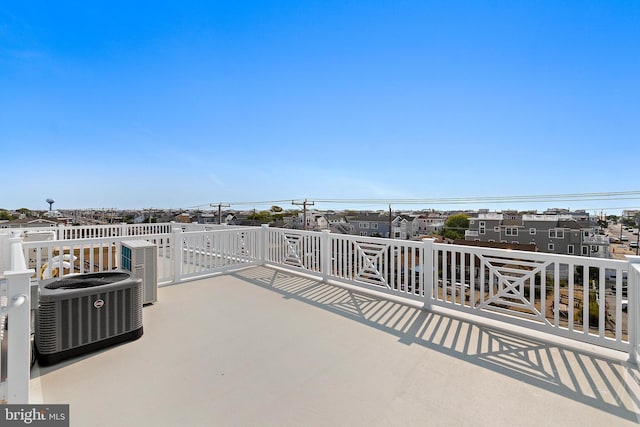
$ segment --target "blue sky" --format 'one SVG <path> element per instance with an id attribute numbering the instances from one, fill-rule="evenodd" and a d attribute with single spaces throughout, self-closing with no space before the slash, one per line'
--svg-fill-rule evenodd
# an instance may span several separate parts
<path id="1" fill-rule="evenodd" d="M 47 2 L 3 1 L 0 5 L 0 142 L 2 149 L 0 208 L 45 209 L 47 196 L 56 198 L 58 208 L 93 208 L 193 207 L 216 203 L 303 199 L 370 199 L 383 200 L 636 191 L 640 189 L 640 1 L 298 1 L 124 2 Z M 429 208 L 542 209 L 553 206 L 594 209 L 640 206 L 640 199 L 510 204 L 424 205 Z M 351 205 L 356 209 L 385 208 L 385 203 Z M 336 204 L 317 204 L 319 208 L 350 207 Z"/>

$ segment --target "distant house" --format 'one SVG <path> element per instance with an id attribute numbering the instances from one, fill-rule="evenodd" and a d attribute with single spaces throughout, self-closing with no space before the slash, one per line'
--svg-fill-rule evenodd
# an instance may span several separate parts
<path id="1" fill-rule="evenodd" d="M 343 214 L 338 214 L 333 213 L 329 214 L 324 214 L 326 220 L 331 227 L 331 225 L 340 224 L 344 224 L 348 222 L 345 215 Z"/>
<path id="2" fill-rule="evenodd" d="M 390 224 L 389 215 L 373 212 L 364 212 L 356 215 L 347 217 L 347 221 L 353 226 L 353 234 L 362 236 L 377 237 L 389 237 L 390 229 Z"/>
<path id="3" fill-rule="evenodd" d="M 348 234 L 352 235 L 356 234 L 353 225 L 347 222 L 343 222 L 345 223 L 340 223 L 330 224 L 330 230 L 332 233 L 341 234 Z"/>
<path id="4" fill-rule="evenodd" d="M 175 221 L 179 223 L 190 223 L 192 222 L 192 218 L 190 214 L 188 213 L 183 213 L 176 215 L 174 218 Z"/>
<path id="5" fill-rule="evenodd" d="M 340 234 L 355 234 L 355 228 L 348 221 L 344 214 L 327 214 L 324 216 L 327 222 L 329 230 L 333 233 Z"/>
<path id="6" fill-rule="evenodd" d="M 548 253 L 574 255 L 607 257 L 609 250 L 609 240 L 598 237 L 598 228 L 591 219 L 582 215 L 558 214 L 521 214 L 508 212 L 506 213 L 491 213 L 479 214 L 469 220 L 469 228 L 465 234 L 465 240 L 479 242 L 534 245 L 538 251 Z"/>
<path id="7" fill-rule="evenodd" d="M 392 237 L 396 239 L 407 240 L 413 236 L 413 225 L 414 217 L 409 216 L 405 215 L 401 215 L 395 217 L 392 221 Z"/>
<path id="8" fill-rule="evenodd" d="M 67 224 L 66 219 L 57 220 L 53 219 L 45 219 L 41 218 L 35 219 L 20 218 L 22 219 L 17 219 L 0 223 L 0 228 L 19 228 L 42 227 L 55 227 L 61 224 Z"/>
<path id="9" fill-rule="evenodd" d="M 623 210 L 621 215 L 622 219 L 627 220 L 636 220 L 636 221 L 640 220 L 640 210 Z"/>
<path id="10" fill-rule="evenodd" d="M 412 232 L 413 237 L 416 237 L 424 235 L 429 235 L 441 231 L 444 227 L 444 225 L 448 217 L 446 214 L 438 212 L 430 212 L 432 213 L 424 214 L 420 215 L 414 219 Z"/>
<path id="11" fill-rule="evenodd" d="M 329 229 L 329 222 L 325 214 L 315 213 L 312 215 L 313 221 L 313 228 L 316 230 L 324 230 Z"/>
<path id="12" fill-rule="evenodd" d="M 191 222 L 193 223 L 204 224 L 217 224 L 218 220 L 218 216 L 216 212 L 216 214 L 203 212 L 199 212 L 195 212 L 192 216 Z"/>

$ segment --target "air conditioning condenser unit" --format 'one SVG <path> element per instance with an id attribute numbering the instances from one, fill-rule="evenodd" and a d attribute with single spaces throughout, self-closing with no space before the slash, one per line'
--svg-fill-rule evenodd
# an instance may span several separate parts
<path id="1" fill-rule="evenodd" d="M 54 364 L 65 359 L 127 341 L 139 338 L 143 333 L 142 310 L 142 280 L 131 277 L 130 273 L 119 271 L 71 275 L 60 278 L 41 281 L 39 285 L 39 303 L 35 315 L 35 343 L 38 363 L 43 366 Z"/>

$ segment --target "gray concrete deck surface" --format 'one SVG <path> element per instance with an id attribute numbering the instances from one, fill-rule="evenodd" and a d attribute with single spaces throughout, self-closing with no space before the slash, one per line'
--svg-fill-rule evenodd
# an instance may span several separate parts
<path id="1" fill-rule="evenodd" d="M 159 289 L 158 303 L 144 308 L 144 335 L 138 340 L 48 367 L 34 367 L 31 384 L 34 403 L 70 403 L 71 426 L 514 426 L 621 426 L 638 424 L 638 369 L 618 360 L 481 325 L 466 320 L 353 291 L 265 267 L 257 267 Z"/>

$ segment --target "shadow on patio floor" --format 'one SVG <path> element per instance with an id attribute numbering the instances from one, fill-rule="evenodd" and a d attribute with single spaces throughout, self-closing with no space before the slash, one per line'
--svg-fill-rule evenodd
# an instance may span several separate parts
<path id="1" fill-rule="evenodd" d="M 236 272 L 231 275 L 246 282 L 276 292 L 287 298 L 294 299 L 348 318 L 360 323 L 396 336 L 400 342 L 409 345 L 419 345 L 523 382 L 631 421 L 638 422 L 640 402 L 639 398 L 640 371 L 633 365 L 560 345 L 511 333 L 382 298 L 324 283 L 266 267 L 259 267 Z"/>

